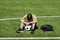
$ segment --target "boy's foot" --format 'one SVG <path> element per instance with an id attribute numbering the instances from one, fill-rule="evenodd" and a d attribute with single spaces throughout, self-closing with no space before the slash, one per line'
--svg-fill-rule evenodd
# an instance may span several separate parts
<path id="1" fill-rule="evenodd" d="M 18 29 L 16 32 L 19 33 L 24 31 L 22 29 Z"/>
<path id="2" fill-rule="evenodd" d="M 31 34 L 34 34 L 34 29 L 31 29 Z"/>
<path id="3" fill-rule="evenodd" d="M 33 30 L 31 33 L 32 34 L 34 34 Z"/>

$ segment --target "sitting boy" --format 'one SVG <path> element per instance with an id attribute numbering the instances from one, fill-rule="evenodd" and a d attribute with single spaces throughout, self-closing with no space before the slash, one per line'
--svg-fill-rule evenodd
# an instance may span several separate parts
<path id="1" fill-rule="evenodd" d="M 28 25 L 31 25 L 31 32 L 32 30 L 31 34 L 34 30 L 35 26 L 37 22 L 37 17 L 33 14 L 29 13 L 27 14 L 22 18 L 21 18 L 20 22 L 21 20 L 21 25 L 18 31 L 16 32 L 23 32 L 24 27 Z"/>

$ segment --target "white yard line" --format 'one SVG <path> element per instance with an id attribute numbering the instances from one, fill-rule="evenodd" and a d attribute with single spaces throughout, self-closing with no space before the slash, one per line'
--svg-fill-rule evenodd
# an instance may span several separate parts
<path id="1" fill-rule="evenodd" d="M 5 19 L 0 19 L 1 20 L 10 20 L 21 19 L 19 18 L 3 18 Z"/>
<path id="2" fill-rule="evenodd" d="M 19 38 L 0 38 L 1 40 L 4 39 L 60 39 L 60 37 L 23 37 Z"/>
<path id="3" fill-rule="evenodd" d="M 60 18 L 60 16 L 39 16 L 36 18 Z"/>
<path id="4" fill-rule="evenodd" d="M 60 18 L 60 16 L 37 16 L 37 18 Z M 18 18 L 8 18 L 0 19 L 1 20 L 11 20 L 20 19 L 22 17 Z"/>

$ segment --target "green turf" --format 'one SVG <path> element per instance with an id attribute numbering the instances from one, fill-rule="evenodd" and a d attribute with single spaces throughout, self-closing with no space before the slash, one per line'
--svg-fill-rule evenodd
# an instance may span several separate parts
<path id="1" fill-rule="evenodd" d="M 2 39 L 5 40 L 60 40 L 58 39 Z"/>
<path id="2" fill-rule="evenodd" d="M 16 18 L 24 16 L 25 14 L 30 12 L 35 14 L 37 16 L 60 16 L 60 0 L 0 0 L 0 19 L 1 19 L 2 18 Z M 40 26 L 44 24 L 49 24 L 53 25 L 54 29 L 54 31 L 48 32 L 44 32 L 40 29 L 37 29 L 35 32 L 35 34 L 31 34 L 28 30 L 27 32 L 25 29 L 23 33 L 16 33 L 16 29 L 17 31 L 20 25 L 20 21 L 18 20 L 14 20 L 2 21 L 0 20 L 0 32 L 0 37 L 59 37 L 60 35 L 60 30 L 59 32 L 60 28 L 60 18 L 38 18 L 38 24 L 37 22 L 38 28 L 42 27 Z"/>
<path id="3" fill-rule="evenodd" d="M 58 39 L 2 39 L 5 40 L 60 40 Z"/>

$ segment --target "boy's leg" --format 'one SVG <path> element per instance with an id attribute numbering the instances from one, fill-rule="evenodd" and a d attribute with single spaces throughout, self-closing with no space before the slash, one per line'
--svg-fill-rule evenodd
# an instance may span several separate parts
<path id="1" fill-rule="evenodd" d="M 31 30 L 32 29 L 36 28 L 35 27 L 35 22 L 34 24 L 33 22 Z"/>
<path id="2" fill-rule="evenodd" d="M 35 24 L 32 24 L 31 30 L 31 34 L 34 34 Z"/>
<path id="3" fill-rule="evenodd" d="M 25 24 L 21 23 L 20 29 L 23 29 L 25 26 Z"/>
<path id="4" fill-rule="evenodd" d="M 22 23 L 21 24 L 21 25 L 17 32 L 17 33 L 22 32 L 23 32 L 23 29 L 25 25 Z"/>

